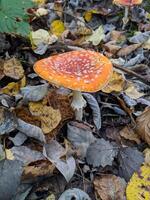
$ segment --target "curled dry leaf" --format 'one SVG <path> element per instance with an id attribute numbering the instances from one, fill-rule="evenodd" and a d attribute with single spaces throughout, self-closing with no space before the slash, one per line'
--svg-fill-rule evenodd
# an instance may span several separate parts
<path id="1" fill-rule="evenodd" d="M 118 57 L 119 55 L 120 57 L 129 55 L 131 53 L 141 46 L 141 44 L 131 44 L 133 45 L 129 45 L 120 49 L 117 53 Z"/>
<path id="2" fill-rule="evenodd" d="M 150 145 L 150 107 L 147 107 L 143 113 L 136 119 L 136 124 L 137 122 L 135 130 L 136 132 L 141 138 L 142 139 L 147 143 Z"/>
<path id="3" fill-rule="evenodd" d="M 15 115 L 7 109 L 2 107 L 0 107 L 0 135 L 7 134 L 16 129 L 17 125 L 17 121 Z"/>
<path id="4" fill-rule="evenodd" d="M 43 131 L 45 134 L 49 133 L 58 126 L 61 120 L 61 114 L 59 109 L 54 109 L 50 106 L 45 105 L 41 102 L 30 102 L 29 105 L 29 109 L 32 114 L 32 115 L 37 116 L 38 116 L 41 121 L 41 127 Z"/>
<path id="5" fill-rule="evenodd" d="M 111 174 L 105 175 L 101 177 L 96 177 L 94 181 L 94 188 L 96 193 L 100 199 L 105 200 L 115 199 L 118 200 L 125 200 L 125 193 L 126 183 L 124 179 Z"/>
<path id="6" fill-rule="evenodd" d="M 114 71 L 112 76 L 109 82 L 102 90 L 103 92 L 107 93 L 116 92 L 120 92 L 124 90 L 124 87 L 126 82 L 125 78 L 122 73 L 120 73 L 116 71 Z"/>
<path id="7" fill-rule="evenodd" d="M 110 142 L 103 139 L 98 139 L 93 143 L 91 144 L 87 150 L 86 159 L 88 164 L 93 165 L 95 167 L 101 166 L 104 167 L 108 165 L 110 165 L 111 166 L 114 159 L 118 152 L 118 148 L 112 145 Z"/>
<path id="8" fill-rule="evenodd" d="M 24 74 L 24 70 L 20 61 L 14 57 L 10 59 L 5 61 L 3 66 L 4 70 L 4 74 L 7 76 L 16 80 L 18 80 L 22 78 L 23 78 Z"/>
<path id="9" fill-rule="evenodd" d="M 67 130 L 67 137 L 68 139 L 73 145 L 77 150 L 78 155 L 82 157 L 85 157 L 87 149 L 91 143 L 92 143 L 97 139 L 93 136 L 92 131 L 89 126 L 85 125 L 81 123 L 75 122 L 69 122 L 67 125 L 68 129 Z"/>
<path id="10" fill-rule="evenodd" d="M 77 188 L 71 188 L 73 189 L 69 189 L 64 192 L 59 198 L 58 200 L 73 200 L 71 199 L 80 200 L 91 200 L 91 199 L 88 194 L 81 190 Z"/>
<path id="11" fill-rule="evenodd" d="M 145 200 L 149 200 L 150 198 L 150 166 L 145 164 L 138 170 L 138 171 L 134 173 L 127 186 L 126 191 L 127 200 L 138 200 L 136 199 Z"/>
<path id="12" fill-rule="evenodd" d="M 121 137 L 122 137 L 128 140 L 136 142 L 138 144 L 140 144 L 141 140 L 140 142 L 140 138 L 137 133 L 135 133 L 133 129 L 128 126 L 124 127 L 120 132 Z"/>

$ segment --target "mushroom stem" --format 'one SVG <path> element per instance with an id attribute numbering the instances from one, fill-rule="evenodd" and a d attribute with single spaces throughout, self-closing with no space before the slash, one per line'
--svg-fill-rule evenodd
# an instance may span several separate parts
<path id="1" fill-rule="evenodd" d="M 75 116 L 76 120 L 82 121 L 83 113 L 83 109 L 86 105 L 86 102 L 82 95 L 83 94 L 79 91 L 73 91 L 73 99 L 71 105 L 71 106 L 75 112 Z"/>
<path id="2" fill-rule="evenodd" d="M 124 30 L 125 27 L 129 20 L 128 16 L 129 14 L 129 7 L 127 6 L 125 6 L 125 11 L 123 19 L 123 24 L 122 29 Z"/>

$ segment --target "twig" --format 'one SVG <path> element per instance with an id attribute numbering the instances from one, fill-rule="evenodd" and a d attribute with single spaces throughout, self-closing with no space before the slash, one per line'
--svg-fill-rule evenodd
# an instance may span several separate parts
<path id="1" fill-rule="evenodd" d="M 120 70 L 125 72 L 126 73 L 131 75 L 137 78 L 142 82 L 148 86 L 150 87 L 150 81 L 145 79 L 144 77 L 129 69 L 116 65 L 114 66 L 116 69 L 120 69 Z"/>

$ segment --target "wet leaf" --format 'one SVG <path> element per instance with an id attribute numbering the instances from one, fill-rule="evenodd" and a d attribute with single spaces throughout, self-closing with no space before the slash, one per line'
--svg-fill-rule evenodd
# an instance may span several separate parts
<path id="1" fill-rule="evenodd" d="M 135 130 L 136 132 L 141 138 L 142 139 L 147 143 L 150 145 L 150 107 L 147 107 L 143 113 L 136 119 L 136 126 Z"/>
<path id="2" fill-rule="evenodd" d="M 138 200 L 136 199 L 145 200 L 149 200 L 150 198 L 150 170 L 150 166 L 144 164 L 138 171 L 134 173 L 130 180 L 130 181 L 127 186 L 126 191 L 126 195 L 128 200 Z"/>
<path id="3" fill-rule="evenodd" d="M 108 165 L 110 165 L 111 166 L 114 159 L 118 152 L 118 148 L 112 145 L 110 142 L 103 139 L 98 139 L 93 143 L 91 144 L 87 150 L 86 159 L 88 164 L 93 165 L 95 167 L 101 166 L 104 167 Z"/>
<path id="4" fill-rule="evenodd" d="M 91 143 L 92 143 L 97 139 L 93 136 L 92 131 L 87 125 L 86 125 L 76 122 L 69 122 L 67 125 L 68 129 L 67 130 L 67 136 L 68 140 L 72 143 L 75 148 L 77 148 L 77 151 L 79 155 L 80 156 L 84 158 L 86 154 L 87 149 Z"/>
<path id="5" fill-rule="evenodd" d="M 44 105 L 43 103 L 39 102 L 30 102 L 29 105 L 29 109 L 32 114 L 32 115 L 37 116 L 38 116 L 41 121 L 41 127 L 43 131 L 45 134 L 49 133 L 58 126 L 61 120 L 61 114 L 59 110 L 60 109 L 54 109 L 50 106 Z"/>
<path id="6" fill-rule="evenodd" d="M 15 194 L 20 183 L 21 176 L 23 171 L 23 163 L 19 161 L 15 161 L 5 160 L 0 162 L 0 176 L 1 174 L 0 183 L 0 191 L 1 189 L 0 195 L 0 199 L 11 200 L 14 195 Z"/>
<path id="7" fill-rule="evenodd" d="M 59 198 L 58 200 L 63 200 L 67 199 L 68 200 L 72 200 L 74 198 L 76 200 L 85 200 L 83 199 L 87 200 L 91 200 L 91 199 L 88 194 L 81 190 L 77 188 L 71 188 L 73 189 L 69 189 L 64 192 Z"/>
<path id="8" fill-rule="evenodd" d="M 128 147 L 126 148 L 122 148 L 119 152 L 118 158 L 119 162 L 119 174 L 122 178 L 122 175 L 126 181 L 130 181 L 129 180 L 134 172 L 138 170 L 143 162 L 144 161 L 144 157 L 142 153 L 135 148 Z"/>
<path id="9" fill-rule="evenodd" d="M 101 127 L 101 113 L 99 105 L 96 99 L 92 95 L 87 93 L 83 93 L 83 95 L 85 98 L 87 102 L 92 110 L 93 117 L 93 121 L 97 129 L 100 129 Z"/>
<path id="10" fill-rule="evenodd" d="M 112 76 L 109 82 L 102 90 L 103 92 L 107 93 L 116 92 L 120 92 L 124 90 L 125 83 L 126 81 L 122 73 L 121 73 L 114 71 Z"/>
<path id="11" fill-rule="evenodd" d="M 32 162 L 40 160 L 44 160 L 45 158 L 41 152 L 34 150 L 31 149 L 25 146 L 22 146 L 18 147 L 14 147 L 9 150 L 13 153 L 13 155 L 15 160 L 18 160 L 22 162 L 23 163 L 25 164 L 23 165 L 27 165 Z"/>
<path id="12" fill-rule="evenodd" d="M 21 132 L 25 134 L 26 136 L 34 138 L 42 142 L 45 142 L 45 137 L 41 129 L 38 127 L 25 122 L 23 120 L 19 119 L 16 121 L 18 122 L 18 126 L 17 129 Z"/>
<path id="13" fill-rule="evenodd" d="M 128 126 L 124 127 L 120 132 L 121 137 L 122 137 L 128 140 L 136 142 L 137 144 L 141 144 L 139 143 L 141 142 L 139 137 L 138 134 L 135 133 L 133 129 L 132 129 Z"/>
<path id="14" fill-rule="evenodd" d="M 47 93 L 48 89 L 48 84 L 42 84 L 44 85 L 32 86 L 27 86 L 23 88 L 21 88 L 21 93 L 23 96 L 24 101 L 38 101 L 42 100 Z"/>
<path id="15" fill-rule="evenodd" d="M 107 174 L 101 177 L 96 177 L 94 181 L 94 188 L 96 193 L 100 199 L 105 200 L 116 199 L 121 200 L 125 200 L 125 193 L 126 183 L 124 179 L 111 174 Z"/>
<path id="16" fill-rule="evenodd" d="M 51 23 L 50 28 L 50 29 L 52 33 L 53 34 L 59 37 L 60 35 L 61 37 L 61 34 L 65 31 L 65 27 L 63 22 L 60 20 L 55 20 Z"/>
<path id="17" fill-rule="evenodd" d="M 15 115 L 7 109 L 2 107 L 0 107 L 0 135 L 7 134 L 16 129 L 17 125 L 17 121 Z"/>
<path id="18" fill-rule="evenodd" d="M 94 31 L 93 32 L 91 36 L 87 36 L 86 41 L 89 42 L 90 42 L 95 46 L 99 45 L 101 41 L 105 38 L 104 30 L 102 26 L 98 26 L 100 27 Z"/>
<path id="19" fill-rule="evenodd" d="M 24 70 L 20 61 L 14 57 L 10 59 L 5 61 L 4 64 L 4 71 L 3 71 L 5 75 L 16 80 L 20 80 L 19 79 L 23 78 L 24 74 Z"/>
<path id="20" fill-rule="evenodd" d="M 57 141 L 53 140 L 51 140 L 49 144 L 45 144 L 44 147 L 43 153 L 48 160 L 53 163 L 56 167 L 62 174 L 65 178 L 68 183 L 70 179 L 71 179 L 74 174 L 76 166 L 74 158 L 71 156 L 67 156 L 66 159 L 61 158 L 61 157 L 66 155 L 66 151 Z"/>

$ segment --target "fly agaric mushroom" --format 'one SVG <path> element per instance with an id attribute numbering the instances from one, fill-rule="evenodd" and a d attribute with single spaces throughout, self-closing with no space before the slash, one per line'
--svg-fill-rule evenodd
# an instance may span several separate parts
<path id="1" fill-rule="evenodd" d="M 76 50 L 78 51 L 73 51 L 56 55 L 37 61 L 34 65 L 34 69 L 37 74 L 44 79 L 54 84 L 68 88 L 73 90 L 73 99 L 71 105 L 75 112 L 75 116 L 77 120 L 82 120 L 83 113 L 83 109 L 86 105 L 86 102 L 83 97 L 81 92 L 94 92 L 98 91 L 104 87 L 108 82 L 111 76 L 112 72 L 112 65 L 108 58 L 101 54 L 100 53 L 88 50 Z"/>
<path id="2" fill-rule="evenodd" d="M 113 0 L 113 1 L 116 5 L 120 5 L 125 6 L 125 11 L 123 19 L 123 29 L 124 29 L 129 20 L 128 18 L 129 8 L 132 6 L 137 5 L 142 3 L 142 0 Z"/>

